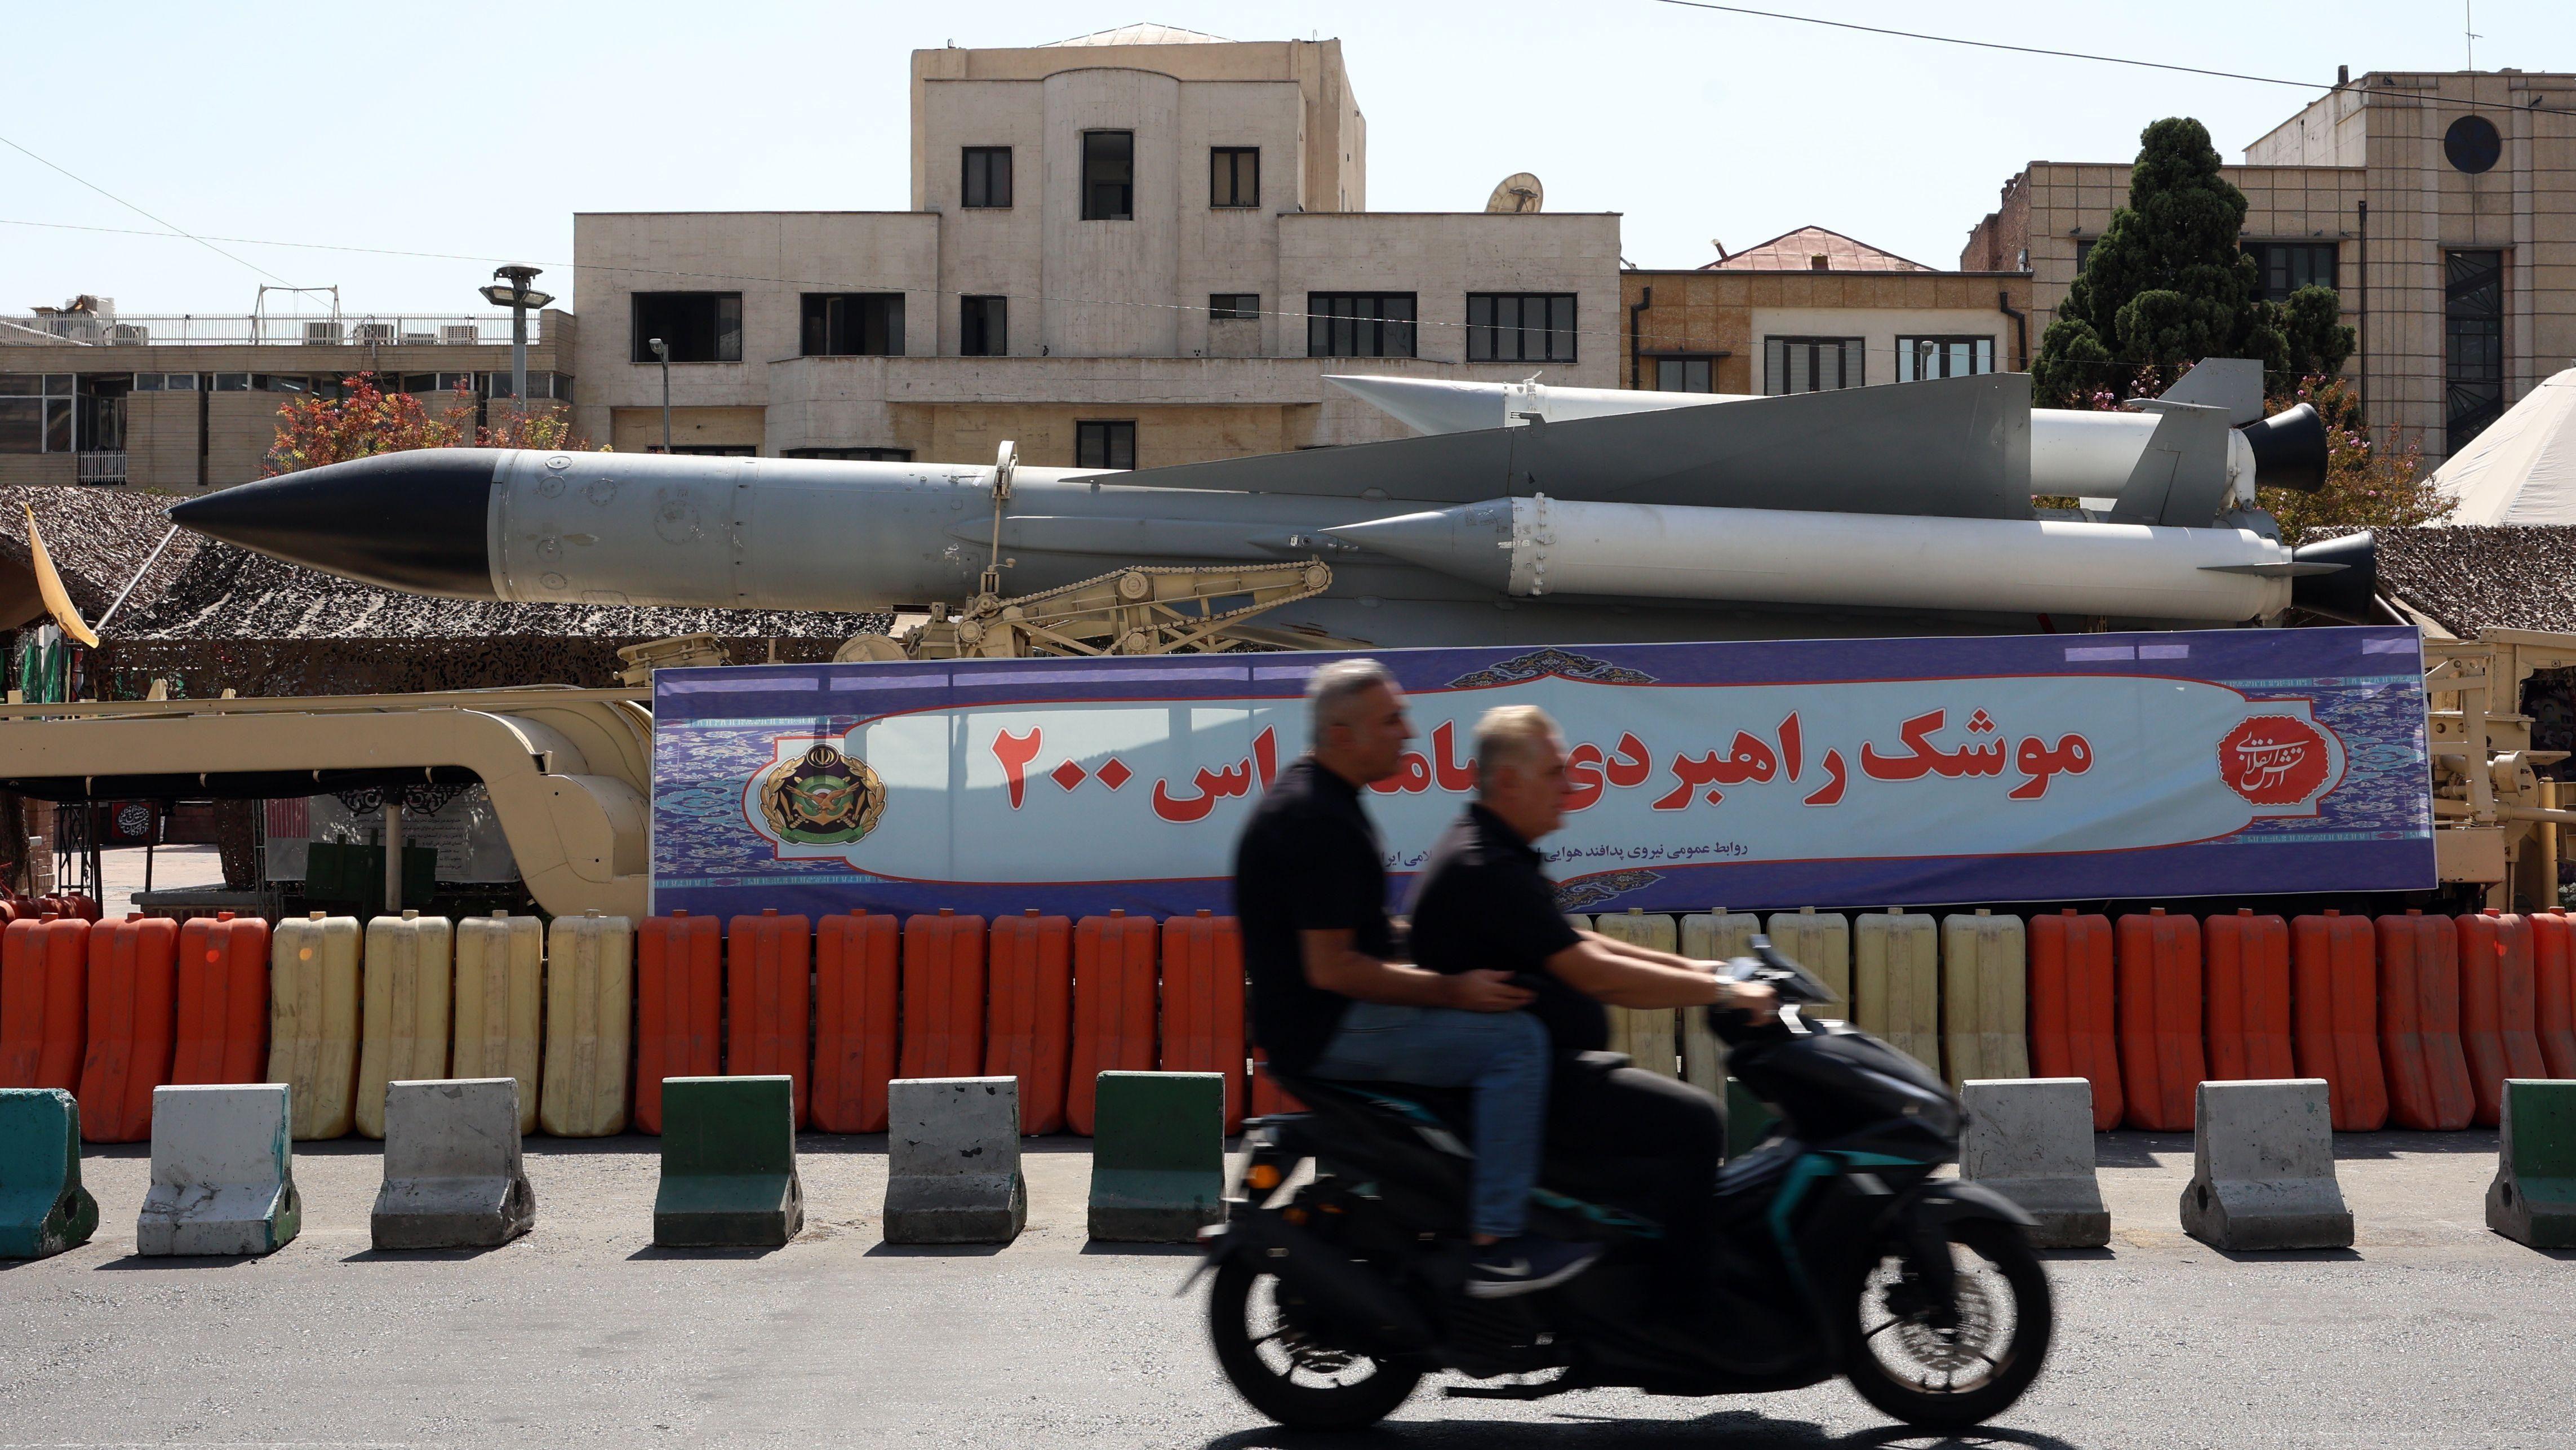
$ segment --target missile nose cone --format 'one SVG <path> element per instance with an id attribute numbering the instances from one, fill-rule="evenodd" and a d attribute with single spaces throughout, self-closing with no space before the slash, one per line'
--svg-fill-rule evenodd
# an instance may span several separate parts
<path id="1" fill-rule="evenodd" d="M 1511 500 L 1499 499 L 1327 528 L 1323 532 L 1365 549 L 1475 583 L 1501 588 L 1509 581 L 1512 559 L 1507 547 L 1511 537 L 1513 510 Z"/>
<path id="2" fill-rule="evenodd" d="M 177 503 L 165 512 L 173 522 L 200 534 L 315 569 L 393 589 L 473 599 L 497 599 L 490 567 L 487 525 L 494 472 L 505 452 L 480 449 L 435 449 L 377 455 L 256 481 Z"/>
<path id="3" fill-rule="evenodd" d="M 1341 375 L 1327 375 L 1324 380 L 1425 435 L 1494 429 L 1505 426 L 1502 384 L 1442 380 Z"/>

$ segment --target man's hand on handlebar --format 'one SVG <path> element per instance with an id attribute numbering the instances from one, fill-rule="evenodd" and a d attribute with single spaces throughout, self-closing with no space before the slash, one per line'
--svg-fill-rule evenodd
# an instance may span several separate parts
<path id="1" fill-rule="evenodd" d="M 1481 1012 L 1506 1012 L 1520 1009 L 1534 1000 L 1534 992 L 1515 984 L 1513 973 L 1494 970 L 1474 970 L 1447 977 L 1447 1006 L 1462 1010 Z"/>
<path id="2" fill-rule="evenodd" d="M 1738 1010 L 1746 1012 L 1754 1026 L 1769 1023 L 1776 1017 L 1779 999 L 1776 990 L 1768 984 L 1742 981 L 1721 981 L 1722 994 L 1716 1005 L 1722 1010 Z"/>

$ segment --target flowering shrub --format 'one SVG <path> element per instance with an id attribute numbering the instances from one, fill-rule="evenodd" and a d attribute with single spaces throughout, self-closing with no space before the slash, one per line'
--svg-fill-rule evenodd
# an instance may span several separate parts
<path id="1" fill-rule="evenodd" d="M 573 430 L 564 409 L 540 404 L 523 415 L 504 400 L 489 407 L 485 424 L 474 424 L 477 399 L 470 386 L 461 384 L 450 396 L 451 406 L 434 414 L 410 393 L 384 393 L 371 373 L 344 378 L 344 396 L 295 399 L 280 406 L 276 435 L 262 463 L 266 477 L 382 453 L 445 447 L 533 448 L 560 451 L 601 451 Z"/>

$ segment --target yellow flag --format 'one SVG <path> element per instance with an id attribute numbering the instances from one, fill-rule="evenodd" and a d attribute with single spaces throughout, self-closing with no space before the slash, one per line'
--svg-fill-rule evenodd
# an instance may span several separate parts
<path id="1" fill-rule="evenodd" d="M 32 566 L 43 602 L 66 636 L 88 647 L 97 647 L 100 639 L 83 620 L 56 572 L 40 534 L 30 505 L 25 507 Z"/>

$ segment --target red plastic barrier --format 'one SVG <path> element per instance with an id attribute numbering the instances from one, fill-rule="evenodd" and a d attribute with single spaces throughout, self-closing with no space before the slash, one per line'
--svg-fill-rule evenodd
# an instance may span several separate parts
<path id="1" fill-rule="evenodd" d="M 1238 1133 L 1247 1104 L 1244 974 L 1237 920 L 1202 910 L 1192 917 L 1173 917 L 1163 924 L 1163 1010 L 1161 1067 L 1163 1071 L 1220 1073 L 1225 1079 L 1225 1133 Z"/>
<path id="2" fill-rule="evenodd" d="M 911 915 L 904 925 L 902 1038 L 899 1076 L 909 1078 L 977 1076 L 983 1072 L 986 921 L 980 915 L 959 916 L 944 908 L 936 915 Z"/>
<path id="3" fill-rule="evenodd" d="M 1062 1131 L 1071 1039 L 1072 921 L 1064 916 L 1043 916 L 1033 909 L 1018 917 L 997 918 L 991 925 L 988 952 L 988 1028 L 983 1073 L 988 1076 L 1011 1075 L 1018 1079 L 1023 1134 L 1044 1134 Z"/>
<path id="4" fill-rule="evenodd" d="M 1122 909 L 1107 916 L 1084 917 L 1076 924 L 1074 942 L 1073 1034 L 1066 1106 L 1067 1123 L 1073 1132 L 1089 1137 L 1093 1132 L 1096 1079 L 1101 1071 L 1151 1071 L 1157 1064 L 1157 924 L 1149 917 L 1129 917 Z"/>
<path id="5" fill-rule="evenodd" d="M 2385 1126 L 2390 1106 L 2380 1050 L 2376 956 L 2371 922 L 2332 911 L 2297 918 L 2291 927 L 2296 1019 L 2296 1075 L 2328 1080 L 2332 1128 L 2337 1131 L 2375 1131 Z"/>
<path id="6" fill-rule="evenodd" d="M 175 968 L 179 923 L 165 918 L 147 918 L 137 911 L 121 922 L 103 922 L 89 926 L 87 1040 L 78 1094 L 82 1138 L 92 1143 L 146 1142 L 150 1135 L 154 1088 L 168 1083 L 174 1039 Z"/>
<path id="7" fill-rule="evenodd" d="M 2207 1072 L 2210 1080 L 2259 1080 L 2293 1077 L 2291 970 L 2288 927 L 2278 915 L 2260 915 L 2242 907 L 2234 916 L 2211 916 L 2204 928 Z"/>
<path id="8" fill-rule="evenodd" d="M 86 1043 L 88 921 L 53 916 L 10 923 L 0 935 L 0 1087 L 77 1089 Z"/>
<path id="9" fill-rule="evenodd" d="M 2115 924 L 2120 1053 L 2126 1098 L 2125 1123 L 2134 1128 L 2179 1132 L 2193 1129 L 2196 1086 L 2206 1076 L 2202 1044 L 2202 964 L 2200 924 L 2189 916 L 2169 915 L 2160 907 L 2145 915 L 2122 916 Z"/>
<path id="10" fill-rule="evenodd" d="M 2118 1057 L 2113 935 L 2109 918 L 2066 909 L 2054 916 L 2034 916 L 2028 924 L 2028 1016 L 2032 1069 L 2041 1077 L 2083 1077 L 2091 1081 L 2095 1130 L 2104 1132 L 2120 1124 L 2125 1100 Z"/>
<path id="11" fill-rule="evenodd" d="M 2460 1002 L 2457 933 L 2451 918 L 2410 911 L 2402 915 L 2384 915 L 2377 919 L 2380 1033 L 2394 1124 L 2415 1130 L 2455 1130 L 2469 1126 L 2475 1112 L 2475 1101 L 2460 1035 Z"/>
<path id="12" fill-rule="evenodd" d="M 223 912 L 212 918 L 193 918 L 179 925 L 176 971 L 175 1043 L 169 1079 L 172 1084 L 245 1084 L 263 1081 L 268 1057 L 270 931 L 267 921 Z"/>
<path id="13" fill-rule="evenodd" d="M 812 921 L 804 915 L 782 915 L 773 907 L 756 916 L 736 915 L 728 923 L 726 957 L 726 1075 L 784 1075 L 792 1078 L 792 1099 L 797 1127 L 810 1126 L 811 994 Z"/>
<path id="14" fill-rule="evenodd" d="M 2477 1105 L 2477 1124 L 2495 1127 L 2500 1121 L 2504 1079 L 2547 1076 L 2538 1041 L 2533 942 L 2529 917 L 2492 910 L 2458 917 L 2461 1003 L 2461 1035 Z"/>
<path id="15" fill-rule="evenodd" d="M 2576 920 L 2561 910 L 2533 917 L 2536 1016 L 2539 1044 L 2549 1078 L 2576 1079 Z"/>
<path id="16" fill-rule="evenodd" d="M 834 1133 L 885 1132 L 888 1119 L 888 1086 L 897 1064 L 900 934 L 892 915 L 859 913 L 821 917 L 816 946 L 816 1017 L 812 1119 L 815 1126 Z"/>
<path id="17" fill-rule="evenodd" d="M 1253 1116 L 1265 1116 L 1305 1112 L 1305 1105 L 1279 1085 L 1271 1075 L 1265 1054 L 1257 1047 L 1252 1053 L 1252 1072 L 1250 1092 Z"/>
<path id="18" fill-rule="evenodd" d="M 718 920 L 677 911 L 670 916 L 646 918 L 639 927 L 636 944 L 635 1126 L 645 1133 L 661 1133 L 661 1082 L 667 1077 L 717 1076 L 721 1068 L 722 942 Z"/>

